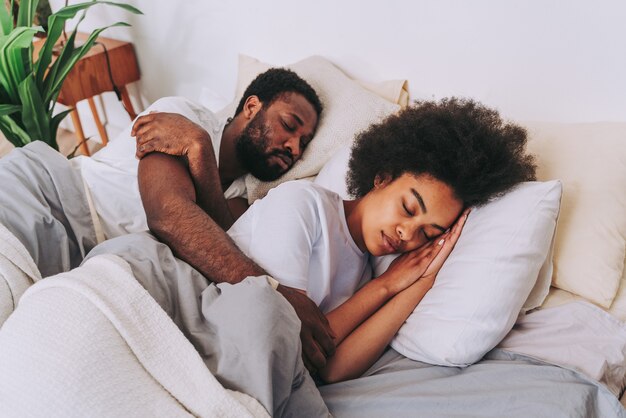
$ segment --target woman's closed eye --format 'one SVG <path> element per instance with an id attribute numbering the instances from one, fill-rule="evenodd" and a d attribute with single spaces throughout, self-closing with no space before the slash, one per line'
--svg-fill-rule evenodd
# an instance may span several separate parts
<path id="1" fill-rule="evenodd" d="M 412 217 L 415 214 L 414 211 L 412 211 L 407 207 L 406 203 L 403 202 L 402 204 L 403 208 L 407 215 Z"/>

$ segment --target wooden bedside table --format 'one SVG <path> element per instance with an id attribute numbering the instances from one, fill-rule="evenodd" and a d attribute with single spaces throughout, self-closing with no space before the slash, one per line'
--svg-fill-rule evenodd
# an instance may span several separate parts
<path id="1" fill-rule="evenodd" d="M 136 116 L 126 88 L 127 84 L 139 80 L 140 76 L 134 48 L 131 43 L 98 36 L 97 42 L 83 58 L 78 61 L 65 80 L 57 101 L 62 104 L 74 108 L 70 113 L 79 141 L 81 152 L 85 155 L 90 156 L 76 104 L 80 101 L 87 99 L 99 133 L 104 145 L 108 144 L 108 137 L 98 115 L 97 109 L 93 100 L 93 96 L 110 91 L 116 91 L 111 81 L 111 76 L 120 95 L 124 107 L 132 121 Z M 78 33 L 76 37 L 77 46 L 88 38 L 88 34 Z M 34 41 L 34 56 L 38 56 L 42 41 Z M 107 54 L 110 65 L 111 75 L 107 63 Z"/>

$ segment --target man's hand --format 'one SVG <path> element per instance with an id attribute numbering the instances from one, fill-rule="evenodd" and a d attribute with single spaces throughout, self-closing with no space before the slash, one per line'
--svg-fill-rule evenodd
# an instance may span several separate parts
<path id="1" fill-rule="evenodd" d="M 279 285 L 277 289 L 288 301 L 294 308 L 302 324 L 300 333 L 302 344 L 302 352 L 304 363 L 308 370 L 313 374 L 326 365 L 327 357 L 332 356 L 335 351 L 334 335 L 326 318 L 315 304 L 306 295 L 295 289 L 281 285 Z"/>
<path id="2" fill-rule="evenodd" d="M 175 156 L 183 156 L 188 157 L 190 153 L 196 147 L 200 147 L 205 143 L 210 141 L 210 136 L 201 126 L 193 122 L 184 116 L 179 114 L 173 113 L 152 112 L 138 118 L 133 125 L 130 135 L 135 137 L 137 142 L 136 147 L 136 157 L 140 159 L 150 152 L 159 152 Z"/>

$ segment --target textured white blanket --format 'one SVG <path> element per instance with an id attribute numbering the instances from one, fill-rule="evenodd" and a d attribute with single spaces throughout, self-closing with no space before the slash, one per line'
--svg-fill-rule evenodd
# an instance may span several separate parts
<path id="1" fill-rule="evenodd" d="M 41 279 L 41 275 L 31 256 L 26 249 L 21 243 L 4 225 L 0 224 L 0 327 L 14 310 L 21 296 L 31 284 Z"/>
<path id="2" fill-rule="evenodd" d="M 202 417 L 243 416 L 269 416 L 260 404 L 249 396 L 224 389 L 209 371 L 193 347 L 161 308 L 135 280 L 127 263 L 115 256 L 97 256 L 72 271 L 42 280 L 25 292 L 19 305 L 0 330 L 0 402 L 2 413 L 11 416 L 197 416 Z"/>

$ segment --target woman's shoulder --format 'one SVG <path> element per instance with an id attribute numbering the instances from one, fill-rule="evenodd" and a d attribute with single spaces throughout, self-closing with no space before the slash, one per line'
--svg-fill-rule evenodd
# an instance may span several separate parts
<path id="1" fill-rule="evenodd" d="M 340 199 L 338 194 L 308 180 L 294 180 L 292 181 L 284 182 L 269 192 L 267 196 L 274 195 L 279 195 L 282 197 L 287 197 L 295 199 L 334 200 Z"/>

